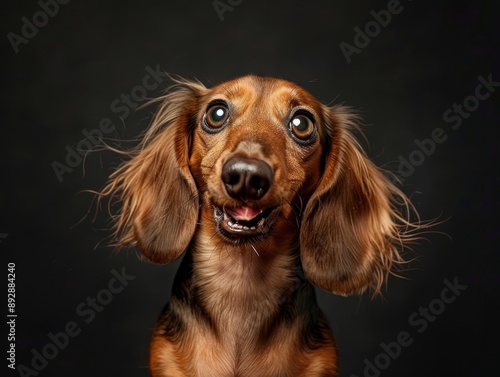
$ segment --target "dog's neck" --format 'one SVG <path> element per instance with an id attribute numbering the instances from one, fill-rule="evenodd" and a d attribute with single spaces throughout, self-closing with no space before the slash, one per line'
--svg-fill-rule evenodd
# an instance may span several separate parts
<path id="1" fill-rule="evenodd" d="M 255 327 L 271 319 L 299 285 L 303 284 L 300 272 L 297 241 L 298 233 L 277 232 L 278 236 L 271 236 L 254 244 L 245 243 L 238 245 L 223 241 L 215 231 L 214 224 L 204 221 L 200 227 L 190 250 L 193 263 L 193 283 L 203 300 L 200 304 L 220 326 L 242 333 L 252 334 L 259 330 Z"/>

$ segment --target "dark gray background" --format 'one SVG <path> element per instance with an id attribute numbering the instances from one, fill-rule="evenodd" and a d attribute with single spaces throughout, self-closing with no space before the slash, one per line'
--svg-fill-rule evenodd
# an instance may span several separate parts
<path id="1" fill-rule="evenodd" d="M 416 248 L 404 279 L 391 278 L 384 298 L 356 297 L 342 298 L 320 292 L 318 297 L 333 327 L 340 348 L 341 376 L 362 376 L 366 361 L 374 361 L 382 352 L 381 343 L 393 342 L 402 331 L 408 331 L 414 341 L 379 374 L 383 376 L 484 376 L 498 370 L 498 317 L 493 309 L 499 287 L 497 218 L 498 202 L 497 135 L 500 93 L 495 92 L 454 131 L 442 118 L 445 111 L 474 93 L 480 75 L 500 81 L 498 1 L 402 1 L 403 10 L 347 64 L 338 44 L 353 43 L 356 26 L 363 28 L 373 18 L 370 12 L 387 8 L 387 1 L 244 1 L 220 20 L 211 1 L 185 1 L 103 2 L 74 0 L 61 8 L 16 55 L 6 35 L 10 32 L 21 34 L 22 17 L 32 18 L 41 8 L 36 2 L 5 2 L 2 13 L 2 116 L 2 171 L 0 243 L 5 277 L 8 262 L 16 262 L 17 306 L 17 363 L 30 366 L 34 350 L 42 350 L 50 341 L 48 334 L 61 332 L 71 320 L 82 330 L 38 375 L 43 376 L 147 376 L 149 334 L 157 316 L 168 297 L 176 266 L 159 266 L 138 262 L 134 252 L 115 253 L 106 246 L 106 213 L 99 212 L 93 224 L 91 215 L 79 223 L 91 207 L 92 195 L 80 191 L 101 188 L 120 157 L 111 153 L 94 153 L 59 183 L 51 165 L 55 161 L 64 162 L 67 146 L 74 148 L 83 137 L 82 130 L 96 129 L 103 118 L 111 118 L 117 129 L 108 138 L 132 139 L 147 126 L 153 108 L 137 111 L 122 121 L 109 105 L 141 83 L 148 67 L 161 66 L 166 72 L 200 80 L 209 86 L 246 73 L 284 77 L 306 88 L 324 102 L 344 102 L 356 108 L 365 120 L 369 154 L 378 164 L 397 170 L 399 156 L 407 157 L 417 148 L 413 140 L 429 138 L 436 127 L 444 128 L 447 136 L 404 183 L 403 190 L 411 195 L 423 218 L 450 218 L 436 229 L 449 235 L 432 234 Z M 135 277 L 88 325 L 77 311 L 77 307 L 106 288 L 114 270 L 123 270 Z M 410 315 L 440 298 L 446 279 L 468 286 L 421 334 L 409 323 Z M 158 96 L 167 82 L 147 95 Z"/>

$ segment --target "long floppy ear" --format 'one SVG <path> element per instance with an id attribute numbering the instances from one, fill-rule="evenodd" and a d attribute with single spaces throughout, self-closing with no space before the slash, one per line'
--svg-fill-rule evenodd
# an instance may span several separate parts
<path id="1" fill-rule="evenodd" d="M 341 106 L 331 107 L 324 106 L 326 139 L 324 171 L 318 186 L 308 202 L 303 215 L 300 238 L 302 264 L 306 276 L 314 284 L 327 291 L 343 295 L 363 292 L 368 286 L 378 293 L 394 263 L 403 262 L 397 248 L 417 238 L 414 233 L 421 225 L 412 224 L 396 209 L 401 206 L 407 210 L 413 209 L 407 197 L 389 181 L 375 165 L 365 155 L 351 132 L 356 127 L 355 118 L 348 109 Z"/>
<path id="2" fill-rule="evenodd" d="M 159 263 L 168 263 L 181 256 L 190 243 L 196 228 L 199 214 L 199 200 L 196 186 L 188 166 L 190 131 L 197 108 L 197 102 L 200 95 L 207 90 L 202 84 L 183 80 L 174 80 L 176 84 L 167 90 L 167 94 L 152 102 L 162 102 L 140 144 L 133 151 L 126 153 L 131 158 L 122 164 L 110 177 L 109 183 L 99 195 L 99 199 L 105 196 L 111 196 L 110 207 L 113 203 L 121 206 L 119 211 L 114 217 L 116 247 L 137 246 L 149 260 Z"/>

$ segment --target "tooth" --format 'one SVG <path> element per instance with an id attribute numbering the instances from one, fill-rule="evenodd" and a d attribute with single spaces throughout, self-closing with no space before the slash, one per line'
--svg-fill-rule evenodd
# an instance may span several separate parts
<path id="1" fill-rule="evenodd" d="M 247 226 L 243 226 L 243 230 L 249 230 L 251 229 Z"/>
<path id="2" fill-rule="evenodd" d="M 241 225 L 236 223 L 228 222 L 228 225 L 234 230 L 241 230 L 242 228 L 242 226 Z"/>

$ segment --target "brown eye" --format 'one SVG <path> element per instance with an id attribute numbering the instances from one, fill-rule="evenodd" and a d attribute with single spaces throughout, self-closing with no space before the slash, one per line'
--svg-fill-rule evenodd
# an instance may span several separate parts
<path id="1" fill-rule="evenodd" d="M 206 131 L 211 132 L 217 132 L 222 129 L 225 125 L 229 117 L 229 111 L 226 105 L 220 104 L 216 104 L 210 107 L 209 107 L 205 114 L 204 119 L 204 123 Z"/>
<path id="2" fill-rule="evenodd" d="M 313 121 L 310 116 L 303 114 L 295 114 L 292 118 L 289 124 L 289 128 L 294 136 L 300 141 L 308 141 L 312 139 L 315 134 L 315 126 Z"/>

